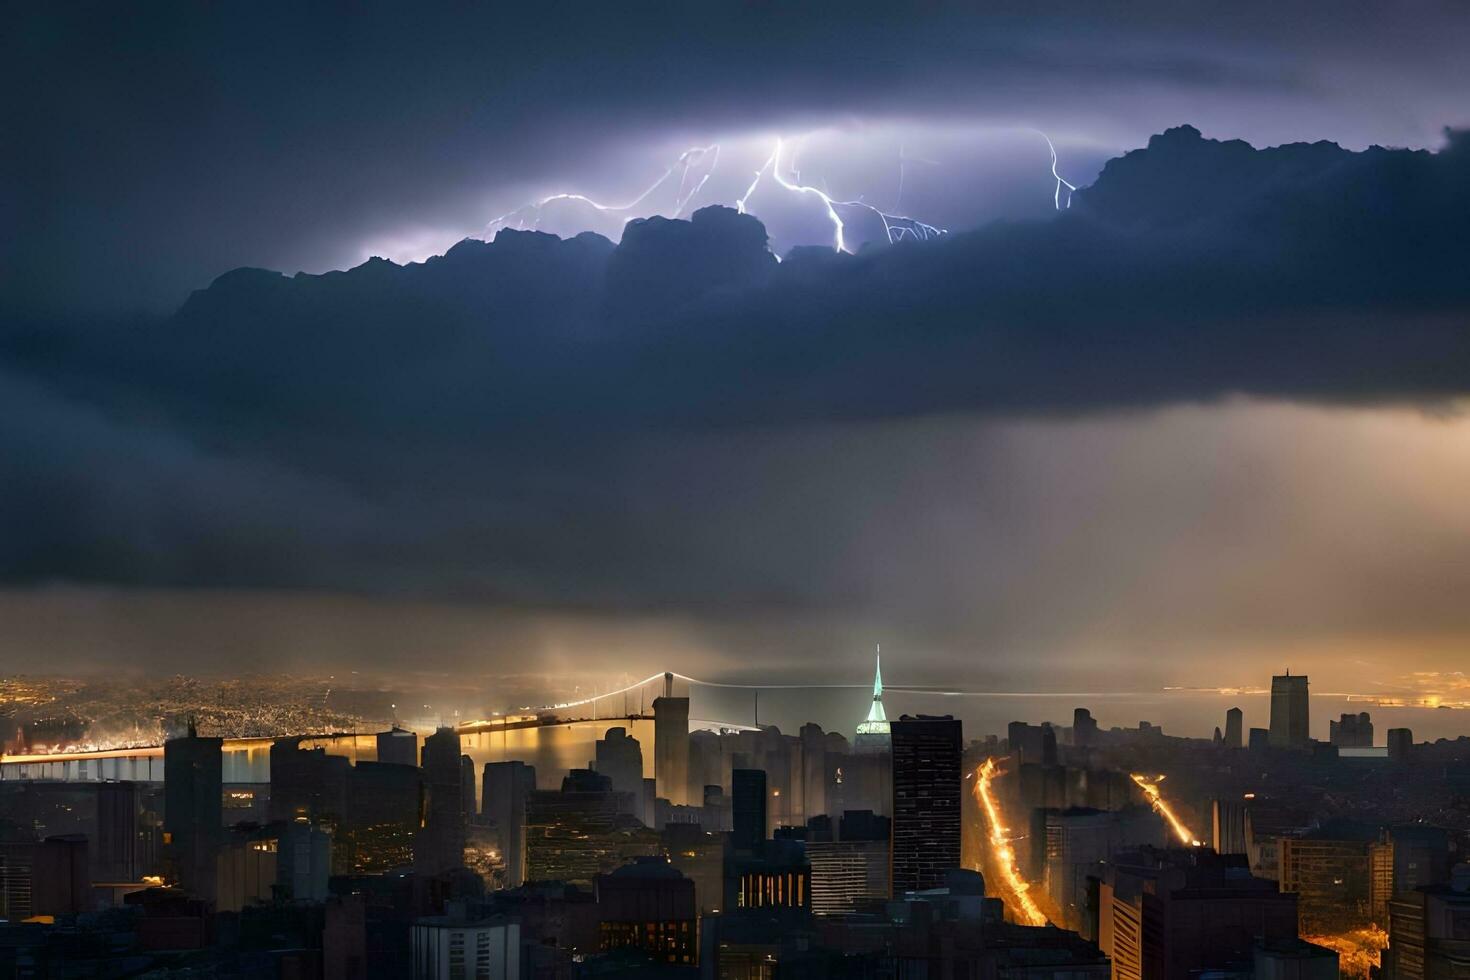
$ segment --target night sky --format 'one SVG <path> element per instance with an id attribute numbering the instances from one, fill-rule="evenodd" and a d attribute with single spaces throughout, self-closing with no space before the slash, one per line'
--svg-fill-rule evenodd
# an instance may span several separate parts
<path id="1" fill-rule="evenodd" d="M 1286 665 L 1327 689 L 1470 702 L 1470 496 L 1470 374 L 1470 64 L 1470 11 L 1458 4 L 1209 5 L 677 4 L 383 6 L 98 3 L 17 7 L 0 42 L 0 671 L 402 668 L 494 679 L 526 667 L 609 677 L 673 668 L 706 678 L 859 681 L 880 641 L 894 681 L 1009 690 L 1107 691 L 1259 684 Z M 947 230 L 940 238 L 889 244 L 873 208 Z M 824 195 L 838 200 L 850 252 L 836 255 Z"/>

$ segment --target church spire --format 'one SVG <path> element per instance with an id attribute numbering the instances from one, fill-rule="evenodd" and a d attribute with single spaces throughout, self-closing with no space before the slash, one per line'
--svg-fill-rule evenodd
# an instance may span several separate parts
<path id="1" fill-rule="evenodd" d="M 875 674 L 873 688 L 873 697 L 867 717 L 856 729 L 859 736 L 869 735 L 888 736 L 891 731 L 882 700 L 883 690 L 881 672 L 881 644 L 876 650 Z"/>

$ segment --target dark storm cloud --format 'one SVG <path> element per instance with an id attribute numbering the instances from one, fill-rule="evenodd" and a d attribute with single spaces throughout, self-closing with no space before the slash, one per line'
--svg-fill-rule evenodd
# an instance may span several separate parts
<path id="1" fill-rule="evenodd" d="M 479 228 L 513 187 L 547 175 L 581 183 L 615 165 L 632 142 L 825 122 L 850 116 L 1008 122 L 1071 129 L 1116 148 L 1182 118 L 1261 140 L 1332 136 L 1357 147 L 1375 141 L 1424 146 L 1457 111 L 1470 77 L 1463 54 L 1464 9 L 1454 4 L 1418 6 L 1412 15 L 1377 3 L 1290 8 L 1140 3 L 1106 11 L 1092 4 L 774 4 L 722 3 L 405 5 L 32 3 L 12 9 L 0 42 L 0 249 L 0 310 L 7 314 L 163 309 L 222 269 L 244 264 L 321 269 L 357 257 L 357 244 L 406 225 Z"/>
<path id="2" fill-rule="evenodd" d="M 1116 162 L 1055 221 L 1013 224 L 850 256 L 806 249 L 777 264 L 758 220 L 723 208 L 632 224 L 617 247 L 603 239 L 506 232 L 492 244 L 468 241 L 422 266 L 373 261 L 347 272 L 291 277 L 252 268 L 227 273 L 165 320 L 6 332 L 0 467 L 6 489 L 0 570 L 12 582 L 75 580 L 126 584 L 260 586 L 469 596 L 518 603 L 685 609 L 860 606 L 872 597 L 848 567 L 845 544 L 898 486 L 866 478 L 875 457 L 849 441 L 845 452 L 772 453 L 780 429 L 953 413 L 995 418 L 1151 407 L 1244 394 L 1338 403 L 1435 402 L 1465 395 L 1470 303 L 1470 156 L 1459 139 L 1444 151 L 1345 151 L 1324 143 L 1258 151 L 1179 128 Z M 787 482 L 800 455 L 823 460 L 824 477 Z M 728 433 L 754 426 L 753 444 L 732 451 Z M 824 518 L 812 525 L 811 488 L 820 484 Z"/>

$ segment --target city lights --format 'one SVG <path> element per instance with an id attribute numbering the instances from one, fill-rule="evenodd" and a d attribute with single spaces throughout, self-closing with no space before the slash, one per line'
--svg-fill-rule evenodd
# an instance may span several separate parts
<path id="1" fill-rule="evenodd" d="M 1161 775 L 1153 778 L 1133 772 L 1130 777 L 1144 792 L 1154 810 L 1164 818 L 1180 842 L 1188 846 L 1200 847 L 1204 845 L 1181 820 L 1163 797 L 1158 785 L 1165 777 Z"/>
<path id="2" fill-rule="evenodd" d="M 1045 925 L 1046 917 L 1028 891 L 1030 886 L 1023 880 L 1017 868 L 1017 859 L 993 791 L 992 783 L 999 770 L 994 758 L 989 756 L 975 771 L 974 796 L 984 809 L 990 854 L 993 862 L 1001 877 L 1002 898 L 1014 917 L 1026 925 Z"/>

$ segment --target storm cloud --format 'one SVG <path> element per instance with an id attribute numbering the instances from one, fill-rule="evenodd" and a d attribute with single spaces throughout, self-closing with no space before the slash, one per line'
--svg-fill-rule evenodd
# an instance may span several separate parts
<path id="1" fill-rule="evenodd" d="M 1332 16 L 1142 4 L 1121 15 L 1064 4 L 1036 10 L 699 4 L 424 11 L 106 5 L 24 10 L 0 43 L 6 141 L 0 177 L 0 658 L 10 664 L 138 663 L 195 670 L 323 664 L 448 669 L 596 671 L 609 650 L 622 667 L 801 677 L 840 651 L 895 645 L 910 682 L 1088 683 L 1250 682 L 1290 651 L 1295 665 L 1350 653 L 1387 677 L 1401 651 L 1441 668 L 1470 640 L 1470 512 L 1463 499 L 1470 324 L 1470 154 L 1459 95 L 1470 87 L 1460 7 L 1336 7 Z M 808 178 L 873 191 L 949 228 L 941 239 L 858 248 L 790 247 L 832 233 L 812 194 L 781 201 L 768 180 L 746 215 L 725 206 L 595 225 L 612 236 L 505 230 L 479 241 L 489 219 L 566 186 L 626 200 L 689 144 L 725 141 L 723 180 L 745 188 L 774 134 L 887 127 L 878 165 L 809 145 Z M 1026 127 L 1045 126 L 1079 190 L 1058 213 L 1044 141 Z M 942 173 L 920 158 L 936 134 L 954 134 Z M 422 262 L 361 261 L 381 241 L 387 255 L 443 253 Z M 988 127 L 1027 136 L 992 146 Z"/>
<path id="2" fill-rule="evenodd" d="M 493 243 L 465 241 L 440 258 L 404 267 L 380 259 L 322 277 L 236 269 L 162 320 L 12 333 L 7 342 L 5 574 L 12 582 L 89 581 L 132 585 L 343 589 L 528 603 L 668 608 L 862 604 L 866 597 L 823 558 L 747 549 L 751 500 L 782 492 L 795 463 L 774 466 L 768 482 L 705 476 L 721 469 L 708 450 L 734 434 L 882 423 L 941 414 L 995 420 L 1138 411 L 1245 396 L 1350 405 L 1448 406 L 1467 391 L 1470 156 L 1458 137 L 1444 151 L 1347 151 L 1327 143 L 1258 150 L 1180 127 L 1115 161 L 1054 221 L 1013 223 L 850 255 L 804 248 L 777 262 L 758 219 L 723 208 L 630 223 L 618 245 L 590 233 L 570 239 L 503 230 Z M 862 510 L 865 454 L 854 445 L 848 504 Z M 766 442 L 750 434 L 739 459 L 761 460 Z"/>

